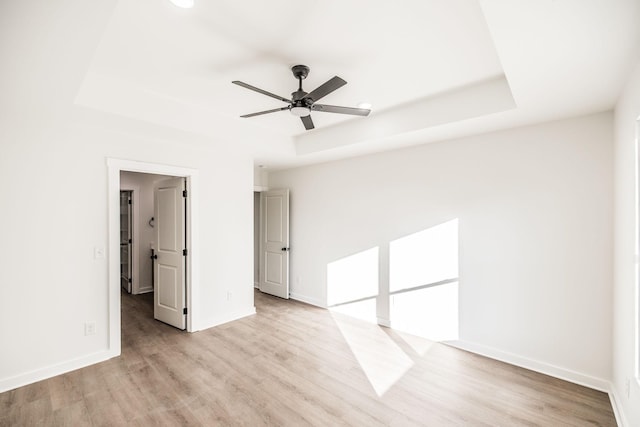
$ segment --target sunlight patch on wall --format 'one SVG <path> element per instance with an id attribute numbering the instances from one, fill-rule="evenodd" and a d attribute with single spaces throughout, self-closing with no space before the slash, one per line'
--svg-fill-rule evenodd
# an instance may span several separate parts
<path id="1" fill-rule="evenodd" d="M 391 305 L 390 310 L 391 324 L 393 328 L 435 341 L 458 340 L 458 282 L 453 282 L 398 294 L 391 296 Z"/>
<path id="2" fill-rule="evenodd" d="M 327 303 L 331 309 L 363 319 L 375 321 L 376 317 L 376 297 L 378 293 L 378 263 L 379 251 L 378 246 L 332 262 L 327 265 Z"/>
<path id="3" fill-rule="evenodd" d="M 399 290 L 412 288 L 458 277 L 458 220 L 455 219 L 390 242 L 390 292 Z"/>
<path id="4" fill-rule="evenodd" d="M 390 242 L 390 321 L 393 328 L 421 336 L 434 341 L 441 341 L 458 339 L 458 267 L 459 263 L 458 238 L 458 220 L 455 219 Z"/>

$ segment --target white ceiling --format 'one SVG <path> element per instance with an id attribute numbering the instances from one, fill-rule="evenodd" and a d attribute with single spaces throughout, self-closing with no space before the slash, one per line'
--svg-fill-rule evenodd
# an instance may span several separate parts
<path id="1" fill-rule="evenodd" d="M 640 5 L 637 0 L 406 0 L 398 3 L 381 0 L 311 0 L 306 2 L 243 0 L 197 0 L 194 9 L 179 9 L 165 0 L 120 0 L 116 6 L 76 98 L 76 104 L 124 116 L 224 139 L 233 139 L 232 129 L 249 129 L 262 140 L 251 145 L 257 163 L 278 169 L 530 123 L 611 109 L 638 52 Z M 321 100 L 326 104 L 352 106 L 366 100 L 374 106 L 368 118 L 313 112 L 316 129 L 305 131 L 300 120 L 285 111 L 247 119 L 238 118 L 243 114 L 285 106 L 282 102 L 231 84 L 231 80 L 240 80 L 287 98 L 298 86 L 289 68 L 298 63 L 312 68 L 302 87 L 308 92 L 337 74 L 349 83 Z"/>

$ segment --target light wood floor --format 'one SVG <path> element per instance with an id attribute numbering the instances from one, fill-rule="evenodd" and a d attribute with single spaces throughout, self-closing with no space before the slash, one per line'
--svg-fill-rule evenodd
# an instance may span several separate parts
<path id="1" fill-rule="evenodd" d="M 67 425 L 71 426 L 112 425 L 222 425 L 335 426 L 421 425 L 432 426 L 468 425 L 477 426 L 585 426 L 592 425 L 615 426 L 614 416 L 606 394 L 445 346 L 361 322 L 297 302 L 282 300 L 256 292 L 257 315 L 191 335 L 152 320 L 151 296 L 123 296 L 122 357 L 0 394 L 0 425 Z"/>

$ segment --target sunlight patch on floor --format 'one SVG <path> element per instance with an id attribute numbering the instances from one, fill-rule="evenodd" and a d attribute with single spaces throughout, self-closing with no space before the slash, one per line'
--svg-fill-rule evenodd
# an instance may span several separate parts
<path id="1" fill-rule="evenodd" d="M 377 323 L 376 312 L 376 298 L 374 297 L 368 299 L 356 302 L 343 304 L 331 307 L 329 308 L 333 312 L 340 313 L 358 319 L 373 323 Z"/>
<path id="2" fill-rule="evenodd" d="M 454 219 L 389 242 L 389 281 L 387 290 L 379 290 L 387 285 L 380 283 L 380 249 L 375 247 L 352 254 L 327 264 L 327 303 L 338 327 L 377 395 L 382 397 L 414 364 L 412 358 L 424 356 L 435 342 L 458 339 L 458 256 L 458 220 Z M 378 316 L 387 317 L 393 329 L 384 329 L 377 324 Z M 377 306 L 388 297 L 388 304 Z"/>
<path id="3" fill-rule="evenodd" d="M 394 329 L 388 329 L 397 339 L 401 339 L 405 345 L 409 347 L 416 355 L 421 357 L 426 355 L 436 342 L 427 339 L 413 334 Z"/>
<path id="4" fill-rule="evenodd" d="M 415 364 L 410 357 L 384 332 L 380 326 L 370 323 L 359 321 L 332 310 L 334 320 L 377 395 L 381 397 Z"/>

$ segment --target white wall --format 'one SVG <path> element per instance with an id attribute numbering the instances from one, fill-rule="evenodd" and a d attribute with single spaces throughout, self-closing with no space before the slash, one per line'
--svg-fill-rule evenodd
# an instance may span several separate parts
<path id="1" fill-rule="evenodd" d="M 0 214 L 0 264 L 0 392 L 108 357 L 108 258 L 94 259 L 94 248 L 108 248 L 108 180 L 107 157 L 197 169 L 200 199 L 198 205 L 200 246 L 192 249 L 199 252 L 199 299 L 193 303 L 200 315 L 193 323 L 203 327 L 227 321 L 253 312 L 253 234 L 253 161 L 243 148 L 258 136 L 236 128 L 234 123 L 219 127 L 217 138 L 208 138 L 73 106 L 73 101 L 115 1 L 87 2 L 75 1 L 0 3 L 0 63 L 7 65 L 0 68 L 0 176 L 5 184 L 2 193 L 4 202 Z M 96 321 L 97 333 L 91 336 L 84 336 L 85 321 Z"/>
<path id="2" fill-rule="evenodd" d="M 0 174 L 5 181 L 20 181 L 22 185 L 6 188 L 3 195 L 12 202 L 13 209 L 2 209 L 1 218 L 3 240 L 0 282 L 11 286 L 1 286 L 0 334 L 3 343 L 0 355 L 0 391 L 4 381 L 13 386 L 11 378 L 106 350 L 108 326 L 107 311 L 107 259 L 93 259 L 95 247 L 107 248 L 107 157 L 134 159 L 199 169 L 201 198 L 199 202 L 200 234 L 201 247 L 193 249 L 200 251 L 200 299 L 194 302 L 202 316 L 194 322 L 200 325 L 212 325 L 251 313 L 253 309 L 253 240 L 252 227 L 253 221 L 252 160 L 240 155 L 223 154 L 214 147 L 199 147 L 180 141 L 165 142 L 160 150 L 153 141 L 131 135 L 111 133 L 96 129 L 22 128 L 0 125 L 4 149 L 12 155 L 3 158 Z M 84 337 L 84 321 L 96 321 L 98 334 Z M 232 291 L 233 299 L 227 302 L 227 291 Z"/>
<path id="3" fill-rule="evenodd" d="M 615 274 L 613 310 L 613 388 L 619 408 L 626 420 L 625 425 L 632 426 L 640 425 L 640 387 L 635 377 L 635 366 L 638 346 L 636 325 L 638 321 L 636 308 L 638 303 L 637 284 L 636 237 L 638 233 L 636 214 L 638 184 L 636 180 L 636 121 L 640 116 L 640 63 L 638 63 L 632 73 L 615 110 Z M 628 380 L 630 395 L 626 394 Z"/>
<path id="4" fill-rule="evenodd" d="M 612 114 L 606 113 L 412 148 L 269 174 L 269 186 L 291 188 L 291 293 L 295 298 L 325 306 L 327 299 L 327 266 L 332 262 L 372 248 L 379 248 L 379 267 L 382 295 L 388 287 L 389 242 L 456 218 L 459 222 L 459 321 L 461 346 L 601 389 L 607 389 L 611 368 L 612 192 Z M 378 316 L 387 310 L 379 307 Z"/>
<path id="5" fill-rule="evenodd" d="M 254 187 L 257 191 L 265 189 L 268 187 L 268 172 L 266 169 L 259 167 L 254 167 Z"/>

